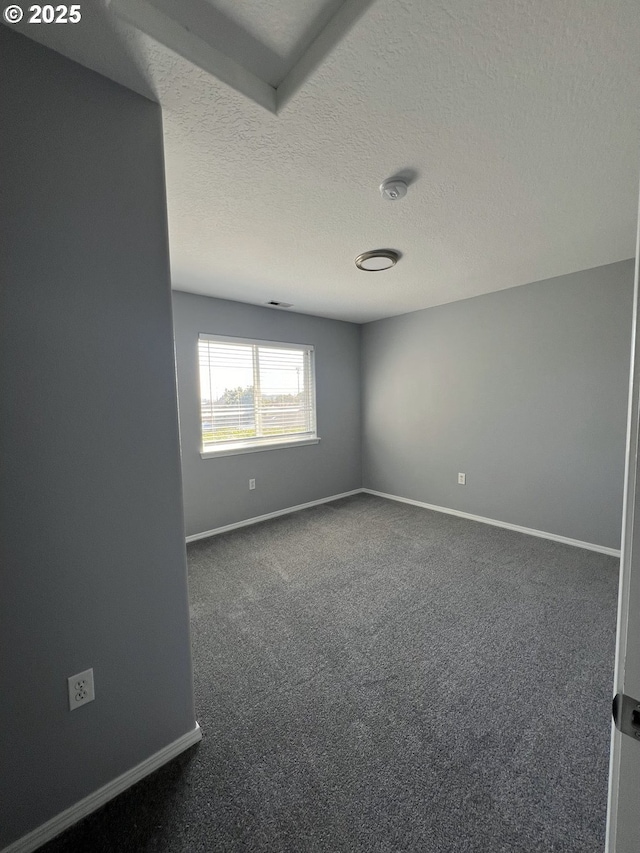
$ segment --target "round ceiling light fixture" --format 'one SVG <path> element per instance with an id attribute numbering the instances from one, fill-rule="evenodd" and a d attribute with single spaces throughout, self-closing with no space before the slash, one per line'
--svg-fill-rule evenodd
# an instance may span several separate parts
<path id="1" fill-rule="evenodd" d="M 394 266 L 398 261 L 400 256 L 398 252 L 390 249 L 380 249 L 365 252 L 356 257 L 355 263 L 358 268 L 364 271 L 380 271 L 388 269 Z"/>
<path id="2" fill-rule="evenodd" d="M 382 198 L 386 200 L 395 201 L 404 197 L 407 193 L 408 185 L 404 180 L 398 179 L 390 179 L 383 182 L 379 187 Z"/>

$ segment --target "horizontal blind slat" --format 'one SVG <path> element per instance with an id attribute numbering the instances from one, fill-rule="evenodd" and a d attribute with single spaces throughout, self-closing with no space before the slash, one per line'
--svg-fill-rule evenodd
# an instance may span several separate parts
<path id="1" fill-rule="evenodd" d="M 261 440 L 265 437 L 279 438 L 288 435 L 312 435 L 314 422 L 311 359 L 311 348 L 252 343 L 228 342 L 200 338 L 198 342 L 198 356 L 201 384 L 201 417 L 203 445 L 214 445 L 221 442 Z M 259 395 L 254 392 L 254 356 L 260 390 Z"/>

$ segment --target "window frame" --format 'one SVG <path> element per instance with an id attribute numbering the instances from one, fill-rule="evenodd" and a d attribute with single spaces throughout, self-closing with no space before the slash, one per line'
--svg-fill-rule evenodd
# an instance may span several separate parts
<path id="1" fill-rule="evenodd" d="M 200 455 L 203 459 L 248 453 L 318 444 L 321 440 L 317 433 L 317 409 L 315 367 L 315 349 L 314 345 L 280 341 L 273 341 L 200 332 L 196 349 L 197 358 L 198 384 L 200 391 L 199 413 Z M 308 365 L 311 430 L 301 434 L 289 433 L 281 437 L 265 436 L 246 439 L 236 439 L 220 443 L 216 446 L 209 445 L 205 446 L 203 433 L 202 390 L 200 383 L 200 366 L 199 347 L 202 340 L 253 347 L 294 350 L 306 352 L 308 359 Z"/>

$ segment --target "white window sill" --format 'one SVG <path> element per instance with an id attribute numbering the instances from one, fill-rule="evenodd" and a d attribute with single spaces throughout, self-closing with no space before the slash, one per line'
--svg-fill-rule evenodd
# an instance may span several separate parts
<path id="1" fill-rule="evenodd" d="M 316 444 L 320 442 L 320 437 L 306 437 L 299 439 L 286 438 L 286 440 L 257 442 L 239 442 L 223 444 L 215 448 L 208 448 L 200 453 L 202 459 L 224 456 L 236 455 L 255 452 L 288 448 Z"/>

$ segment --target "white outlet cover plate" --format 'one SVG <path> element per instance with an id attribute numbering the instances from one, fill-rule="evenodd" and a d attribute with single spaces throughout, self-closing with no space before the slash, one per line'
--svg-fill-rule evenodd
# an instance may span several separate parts
<path id="1" fill-rule="evenodd" d="M 69 704 L 70 710 L 74 710 L 79 707 L 95 699 L 93 669 L 91 668 L 68 678 L 68 686 Z"/>
<path id="2" fill-rule="evenodd" d="M 464 473 L 458 473 L 458 484 L 465 485 L 466 483 L 466 474 Z"/>

